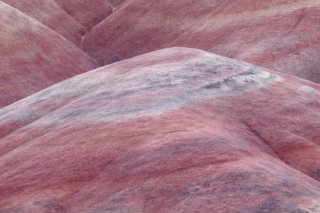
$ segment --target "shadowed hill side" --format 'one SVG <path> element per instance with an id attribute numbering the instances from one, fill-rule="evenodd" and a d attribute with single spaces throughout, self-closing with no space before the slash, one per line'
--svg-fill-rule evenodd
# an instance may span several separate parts
<path id="1" fill-rule="evenodd" d="M 76 76 L 52 86 L 0 110 L 0 190 L 0 212 L 46 212 L 55 211 L 72 213 L 89 212 L 293 212 L 320 211 L 320 147 L 319 117 L 320 91 L 274 74 L 260 67 L 198 50 L 185 48 L 170 48 L 135 57 Z"/>
<path id="2" fill-rule="evenodd" d="M 117 7 L 124 3 L 125 2 L 130 0 L 107 0 L 108 3 L 114 7 Z"/>
<path id="3" fill-rule="evenodd" d="M 190 0 L 180 1 L 132 0 L 127 2 L 111 16 L 97 26 L 86 35 L 83 43 L 85 51 L 102 65 L 108 64 L 148 52 L 168 47 L 179 46 L 197 48 L 228 57 L 241 60 L 318 83 L 320 82 L 320 60 L 320 46 L 320 36 L 318 32 L 320 28 L 320 3 L 316 1 L 291 1 L 283 0 L 261 1 L 254 0 L 244 1 L 224 1 Z"/>
<path id="4" fill-rule="evenodd" d="M 46 27 L 37 21 L 4 3 L 0 2 L 0 81 L 0 107 L 3 107 L 30 95 L 53 84 L 79 74 L 95 68 L 96 66 L 92 59 L 74 45 L 54 31 Z"/>
<path id="5" fill-rule="evenodd" d="M 110 4 L 108 4 L 106 0 L 68 0 L 69 1 L 63 0 L 55 0 L 60 6 L 78 22 L 88 30 L 89 30 L 107 17 L 111 14 L 113 10 Z"/>
<path id="6" fill-rule="evenodd" d="M 82 38 L 86 32 L 85 28 L 78 23 L 63 10 L 59 6 L 57 3 L 52 0 L 2 0 L 2 2 L 6 3 L 38 21 L 57 32 L 77 46 L 80 47 Z"/>
<path id="7" fill-rule="evenodd" d="M 113 10 L 113 12 L 115 12 L 123 6 L 129 1 L 131 0 L 107 0 L 108 3 L 112 6 Z"/>

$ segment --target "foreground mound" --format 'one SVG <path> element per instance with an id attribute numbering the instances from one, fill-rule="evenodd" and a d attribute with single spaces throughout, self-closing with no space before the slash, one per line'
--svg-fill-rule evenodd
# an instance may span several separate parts
<path id="1" fill-rule="evenodd" d="M 231 212 L 305 212 L 320 211 L 320 128 L 320 91 L 271 73 L 267 70 L 256 66 L 193 49 L 171 48 L 143 55 L 94 70 L 59 83 L 0 110 L 0 192 L 0 212 Z"/>
<path id="2" fill-rule="evenodd" d="M 74 45 L 57 33 L 14 8 L 0 1 L 0 74 L 0 108 L 12 103 L 49 86 L 78 74 L 82 73 L 95 68 L 96 66 L 92 59 Z"/>
<path id="3" fill-rule="evenodd" d="M 166 47 L 180 46 L 197 48 L 228 57 L 238 59 L 274 70 L 297 76 L 320 84 L 320 36 L 319 32 L 320 26 L 320 2 L 310 0 L 302 1 L 273 0 L 267 1 L 248 0 L 244 1 L 232 1 L 218 0 L 214 1 L 202 0 L 186 0 L 182 1 L 170 0 L 165 1 L 149 0 L 132 0 L 126 2 L 111 16 L 106 19 L 87 34 L 84 40 L 84 49 L 87 53 L 98 61 L 100 65 L 104 65 Z"/>

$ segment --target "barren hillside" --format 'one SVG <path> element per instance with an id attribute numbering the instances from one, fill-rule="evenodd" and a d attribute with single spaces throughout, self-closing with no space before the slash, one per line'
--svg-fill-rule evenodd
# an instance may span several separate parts
<path id="1" fill-rule="evenodd" d="M 0 189 L 0 213 L 26 212 L 35 213 L 61 212 L 66 213 L 146 212 L 186 212 L 251 213 L 274 212 L 303 213 L 320 212 L 320 118 L 319 21 L 320 2 L 312 0 L 232 1 L 208 0 L 163 1 L 145 0 L 60 0 L 2 0 L 0 4 Z"/>

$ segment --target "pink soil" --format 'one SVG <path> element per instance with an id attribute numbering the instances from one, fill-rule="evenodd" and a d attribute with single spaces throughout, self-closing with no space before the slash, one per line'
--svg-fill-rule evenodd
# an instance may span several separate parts
<path id="1" fill-rule="evenodd" d="M 108 1 L 102 0 L 74 0 L 70 1 L 60 0 L 53 0 L 56 2 L 60 5 L 62 9 L 63 9 L 79 23 L 83 26 L 88 30 L 89 30 L 107 17 L 111 14 L 113 10 L 111 5 L 106 2 Z"/>
<path id="2" fill-rule="evenodd" d="M 289 1 L 285 0 L 259 1 L 223 1 L 191 0 L 179 1 L 169 0 L 165 1 L 149 0 L 126 0 L 117 11 L 89 32 L 85 37 L 82 48 L 91 56 L 98 61 L 99 65 L 104 65 L 152 51 L 168 47 L 174 47 L 179 46 L 197 48 L 224 56 L 241 60 L 277 71 L 292 75 L 315 82 L 320 84 L 319 65 L 320 48 L 319 48 L 320 36 L 318 32 L 320 28 L 320 3 L 313 1 Z"/>
<path id="3" fill-rule="evenodd" d="M 82 38 L 86 34 L 86 29 L 78 23 L 62 9 L 60 7 L 55 1 L 51 0 L 30 0 L 26 1 L 8 0 L 3 0 L 1 1 L 17 9 L 23 13 L 35 19 L 41 23 L 57 32 L 77 46 L 80 47 Z"/>
<path id="4" fill-rule="evenodd" d="M 271 74 L 268 70 L 236 60 L 226 58 L 195 49 L 179 48 L 170 48 L 125 60 L 66 80 L 0 110 L 0 151 L 0 212 L 184 212 L 320 212 L 320 131 L 320 93 L 317 89 L 302 84 L 295 78 Z M 11 124 L 11 130 L 6 129 Z"/>
<path id="5" fill-rule="evenodd" d="M 96 66 L 94 61 L 77 47 L 57 33 L 33 19 L 4 3 L 0 2 L 0 34 L 1 38 L 0 45 L 0 68 L 1 72 L 0 79 L 0 107 L 3 107 L 30 95 L 58 82 L 95 68 Z"/>

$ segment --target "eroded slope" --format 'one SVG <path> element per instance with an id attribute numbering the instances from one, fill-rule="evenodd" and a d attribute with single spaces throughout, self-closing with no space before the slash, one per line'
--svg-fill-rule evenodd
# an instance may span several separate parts
<path id="1" fill-rule="evenodd" d="M 80 48 L 81 44 L 82 38 L 86 33 L 86 29 L 64 11 L 55 1 L 51 0 L 3 0 L 1 1 L 17 9 L 23 13 L 35 19 L 44 25 L 55 31 Z M 91 10 L 88 7 L 87 10 Z"/>
<path id="2" fill-rule="evenodd" d="M 245 1 L 232 1 L 218 0 L 214 1 L 200 0 L 191 0 L 179 1 L 169 0 L 165 1 L 149 0 L 132 0 L 127 2 L 111 16 L 106 19 L 87 34 L 84 41 L 84 49 L 87 53 L 98 61 L 100 65 L 104 65 L 166 47 L 182 46 L 201 49 L 224 56 L 241 60 L 277 71 L 282 72 L 318 83 L 320 82 L 319 67 L 320 52 L 319 48 L 320 36 L 318 32 L 320 28 L 319 2 L 311 0 L 306 1 L 289 1 L 285 0 L 259 1 L 255 0 Z"/>
<path id="3" fill-rule="evenodd" d="M 31 212 L 47 212 L 51 211 L 70 212 L 286 212 L 320 212 L 320 175 L 320 143 L 319 120 L 320 91 L 291 80 L 274 74 L 263 68 L 194 49 L 180 48 L 171 48 L 140 56 L 94 70 L 59 83 L 0 110 L 1 155 L 0 160 L 0 211 Z"/>
<path id="4" fill-rule="evenodd" d="M 56 83 L 81 73 L 94 69 L 96 65 L 91 58 L 74 45 L 57 33 L 41 24 L 37 21 L 4 3 L 0 2 L 0 86 L 0 108 L 19 100 Z"/>
<path id="5" fill-rule="evenodd" d="M 89 30 L 107 17 L 111 14 L 113 10 L 111 5 L 105 0 L 74 0 L 70 1 L 60 0 L 53 0 L 55 1 L 71 16 L 79 23 L 83 26 L 88 30 Z"/>

